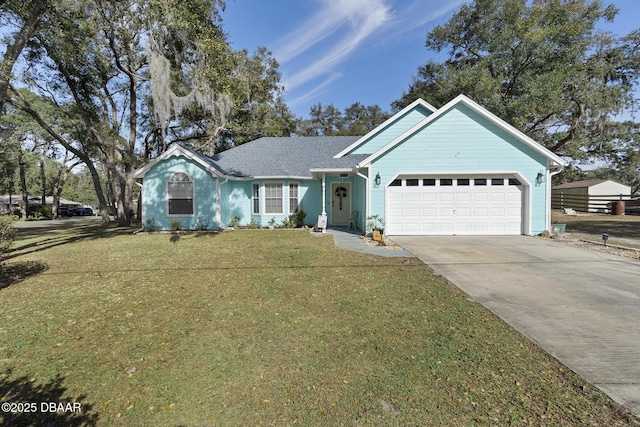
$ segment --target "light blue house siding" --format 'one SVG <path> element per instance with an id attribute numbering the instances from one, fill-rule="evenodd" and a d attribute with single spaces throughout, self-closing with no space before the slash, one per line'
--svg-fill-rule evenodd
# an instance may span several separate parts
<path id="1" fill-rule="evenodd" d="M 326 191 L 325 210 L 327 214 L 328 226 L 345 226 L 348 222 L 338 222 L 333 218 L 332 205 L 332 193 L 331 195 L 332 184 L 343 183 L 348 183 L 351 190 L 349 197 L 350 212 L 356 210 L 359 212 L 358 223 L 358 228 L 364 231 L 365 222 L 364 218 L 365 212 L 366 188 L 364 179 L 354 174 L 349 174 L 349 178 L 340 178 L 339 175 L 327 175 L 325 180 L 326 184 Z M 318 194 L 321 194 L 321 182 L 319 182 Z M 317 215 L 321 213 L 320 209 L 314 218 L 315 222 L 317 219 Z"/>
<path id="2" fill-rule="evenodd" d="M 363 144 L 352 150 L 350 154 L 372 154 L 417 124 L 431 114 L 433 113 L 423 106 L 419 105 L 410 110 L 405 114 L 395 119 L 388 125 L 372 136 Z"/>
<path id="3" fill-rule="evenodd" d="M 180 156 L 175 156 L 157 163 L 145 174 L 144 191 L 143 217 L 144 225 L 148 227 L 152 224 L 159 229 L 172 230 L 171 221 L 180 221 L 182 229 L 195 229 L 198 220 L 211 229 L 218 228 L 215 222 L 216 214 L 216 179 L 204 167 L 190 159 Z M 194 215 L 168 215 L 167 182 L 176 171 L 186 173 L 194 184 Z"/>
<path id="4" fill-rule="evenodd" d="M 307 213 L 305 220 L 306 225 L 314 225 L 321 210 L 321 201 L 320 196 L 321 186 L 319 181 L 307 179 L 287 179 L 271 178 L 247 180 L 229 180 L 225 182 L 224 178 L 220 178 L 221 182 L 220 190 L 221 200 L 227 200 L 221 210 L 221 221 L 224 226 L 228 225 L 234 217 L 240 218 L 236 225 L 245 226 L 252 223 L 264 227 L 268 226 L 272 218 L 277 226 L 290 216 L 290 184 L 298 184 L 298 207 Z M 278 214 L 266 213 L 264 203 L 264 183 L 277 183 L 282 185 L 283 199 L 283 212 Z M 260 187 L 259 209 L 258 215 L 253 212 L 253 187 L 255 183 Z"/>
<path id="5" fill-rule="evenodd" d="M 371 163 L 372 174 L 380 173 L 381 185 L 377 187 L 372 186 L 371 197 L 371 214 L 385 215 L 385 188 L 400 174 L 432 174 L 443 173 L 451 175 L 468 173 L 485 172 L 503 173 L 518 172 L 530 187 L 524 194 L 530 193 L 531 229 L 532 234 L 541 233 L 546 227 L 546 200 L 545 183 L 536 183 L 536 177 L 539 171 L 546 171 L 546 157 L 463 104 L 456 104 L 453 108 Z M 523 206 L 529 205 L 527 201 L 523 201 Z"/>

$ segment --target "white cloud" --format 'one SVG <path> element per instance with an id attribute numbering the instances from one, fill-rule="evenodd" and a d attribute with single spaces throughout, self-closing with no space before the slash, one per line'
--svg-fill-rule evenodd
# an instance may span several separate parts
<path id="1" fill-rule="evenodd" d="M 327 47 L 319 50 L 311 62 L 305 63 L 303 67 L 288 77 L 285 82 L 285 87 L 289 90 L 310 81 L 327 72 L 350 56 L 358 47 L 387 22 L 391 19 L 390 8 L 383 0 L 322 0 L 321 9 L 286 36 L 281 39 L 273 48 L 274 54 L 281 64 L 286 64 L 294 60 L 312 49 L 317 49 L 317 45 L 326 39 L 331 38 L 336 41 Z"/>
<path id="2" fill-rule="evenodd" d="M 315 96 L 328 88 L 330 84 L 343 75 L 337 69 L 339 65 L 347 61 L 360 49 L 380 43 L 384 45 L 392 44 L 404 35 L 413 32 L 420 31 L 423 38 L 426 34 L 425 26 L 430 22 L 442 16 L 462 4 L 465 0 L 441 0 L 437 3 L 426 3 L 422 0 L 416 0 L 409 2 L 394 0 L 316 0 L 318 8 L 300 24 L 273 45 L 274 56 L 282 66 L 283 74 L 283 83 L 287 91 L 302 90 L 306 93 L 297 96 L 291 103 L 302 102 Z"/>

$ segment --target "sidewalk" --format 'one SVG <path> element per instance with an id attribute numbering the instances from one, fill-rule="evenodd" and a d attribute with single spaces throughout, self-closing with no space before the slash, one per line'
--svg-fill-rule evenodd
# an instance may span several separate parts
<path id="1" fill-rule="evenodd" d="M 369 246 L 362 240 L 358 234 L 347 232 L 346 230 L 334 229 L 326 229 L 326 233 L 332 235 L 334 240 L 334 244 L 337 249 L 345 250 L 386 257 L 414 257 L 413 255 L 404 249 L 392 249 L 381 247 Z"/>

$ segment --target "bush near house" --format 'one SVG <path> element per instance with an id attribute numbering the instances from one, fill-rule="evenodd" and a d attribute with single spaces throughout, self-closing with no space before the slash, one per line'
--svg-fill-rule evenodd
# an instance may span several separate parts
<path id="1" fill-rule="evenodd" d="M 16 217 L 12 216 L 4 215 L 0 217 L 0 260 L 2 259 L 2 255 L 8 251 L 12 244 L 15 238 L 16 233 L 13 224 L 16 220 Z"/>

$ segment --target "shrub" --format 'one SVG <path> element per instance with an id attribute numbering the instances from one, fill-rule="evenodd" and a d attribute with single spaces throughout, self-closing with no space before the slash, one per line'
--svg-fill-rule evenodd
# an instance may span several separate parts
<path id="1" fill-rule="evenodd" d="M 256 229 L 261 228 L 261 225 L 256 220 L 252 218 L 250 222 L 247 226 L 247 228 L 252 229 Z"/>
<path id="2" fill-rule="evenodd" d="M 294 214 L 295 216 L 295 220 L 297 224 L 297 226 L 301 226 L 300 227 L 304 225 L 304 219 L 305 219 L 307 215 L 305 211 L 301 209 L 300 209 Z"/>
<path id="3" fill-rule="evenodd" d="M 237 216 L 234 216 L 231 220 L 228 225 L 228 227 L 235 227 L 238 223 L 240 220 L 241 219 Z"/>
<path id="4" fill-rule="evenodd" d="M 145 229 L 146 231 L 151 232 L 157 231 L 159 230 L 159 226 L 154 218 L 151 218 L 146 220 Z"/>
<path id="5" fill-rule="evenodd" d="M 179 231 L 181 228 L 181 221 L 177 220 L 172 220 L 171 223 L 171 229 L 174 231 Z"/>
<path id="6" fill-rule="evenodd" d="M 193 226 L 194 230 L 199 231 L 207 231 L 209 227 L 209 222 L 207 221 L 205 222 L 199 215 L 194 221 Z M 173 228 L 173 224 L 172 222 L 172 226 Z"/>
<path id="7" fill-rule="evenodd" d="M 15 221 L 15 217 L 11 216 L 0 216 L 0 256 L 9 250 L 15 237 L 15 229 L 13 225 Z"/>
<path id="8" fill-rule="evenodd" d="M 377 214 L 376 214 L 366 218 L 366 225 L 367 233 L 371 233 L 375 230 L 377 229 L 379 230 L 384 228 L 384 223 L 385 225 L 384 219 Z"/>
<path id="9" fill-rule="evenodd" d="M 287 218 L 284 218 L 280 224 L 277 226 L 280 228 L 295 228 L 296 226 L 296 222 L 294 213 Z"/>

